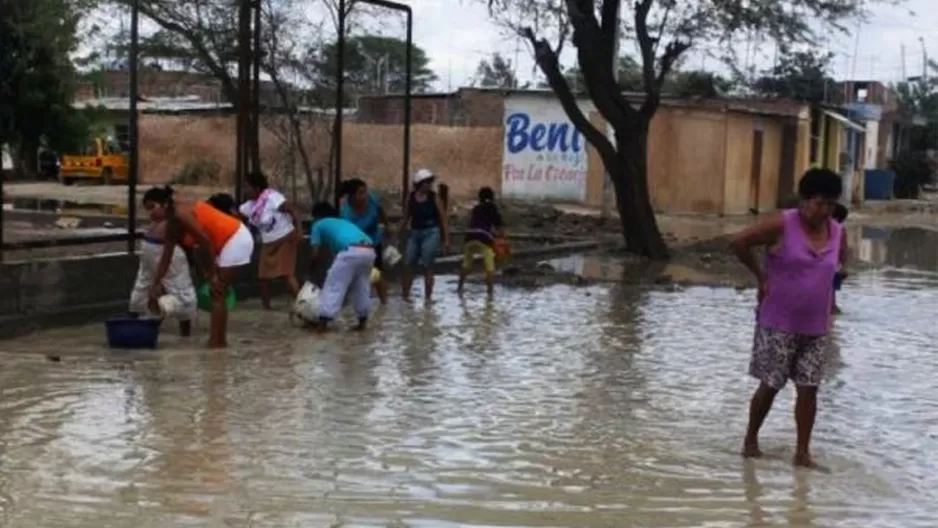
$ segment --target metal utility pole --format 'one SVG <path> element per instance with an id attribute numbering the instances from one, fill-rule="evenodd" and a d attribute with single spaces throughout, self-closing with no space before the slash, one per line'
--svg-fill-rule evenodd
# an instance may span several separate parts
<path id="1" fill-rule="evenodd" d="M 902 82 L 906 82 L 908 78 L 907 76 L 906 63 L 906 56 L 905 47 L 904 43 L 900 45 L 901 65 L 901 74 Z"/>
<path id="2" fill-rule="evenodd" d="M 408 194 L 409 183 L 411 132 L 412 85 L 413 17 L 413 11 L 408 5 L 388 0 L 358 0 L 363 3 L 405 13 L 406 17 L 406 39 L 407 52 L 405 56 L 403 146 L 402 197 L 402 203 L 406 202 Z M 344 58 L 345 45 L 346 7 L 346 0 L 339 0 L 338 35 L 337 49 L 336 98 L 335 110 L 337 114 L 334 129 L 335 161 L 333 177 L 337 204 L 341 172 L 342 150 L 343 95 L 345 69 Z"/>
<path id="3" fill-rule="evenodd" d="M 336 49 L 337 54 L 336 63 L 337 70 L 336 83 L 336 96 L 335 109 L 336 113 L 333 130 L 333 141 L 335 152 L 333 182 L 334 201 L 337 210 L 340 202 L 340 188 L 342 169 L 342 144 L 344 109 L 343 92 L 344 92 L 346 28 L 346 0 L 339 0 L 338 11 L 338 22 L 337 26 L 338 39 Z"/>
<path id="4" fill-rule="evenodd" d="M 928 81 L 928 57 L 924 37 L 919 37 L 923 55 L 922 66 L 922 78 L 927 85 Z"/>
<path id="5" fill-rule="evenodd" d="M 128 236 L 127 245 L 129 254 L 134 254 L 136 247 L 137 199 L 137 187 L 139 166 L 138 162 L 139 156 L 139 125 L 137 104 L 139 87 L 138 82 L 139 28 L 139 0 L 134 0 L 131 5 L 131 28 L 129 58 L 129 121 L 128 125 L 129 139 L 128 193 L 127 197 L 128 217 Z"/>
<path id="6" fill-rule="evenodd" d="M 235 200 L 241 202 L 243 180 L 247 170 L 247 147 L 249 135 L 250 105 L 250 75 L 252 59 L 251 48 L 252 35 L 251 28 L 251 0 L 238 0 L 238 86 L 235 104 L 236 110 L 236 167 L 234 195 Z"/>
<path id="7" fill-rule="evenodd" d="M 250 171 L 261 172 L 259 126 L 260 113 L 260 71 L 263 52 L 261 29 L 261 0 L 253 1 L 254 17 L 253 40 L 253 79 L 251 103 L 252 107 L 252 113 L 250 136 L 250 158 L 251 162 Z"/>
<path id="8" fill-rule="evenodd" d="M 617 85 L 619 80 L 618 63 L 618 59 L 620 35 L 620 25 L 619 21 L 620 17 L 621 2 L 616 2 L 615 18 L 614 43 L 612 57 L 612 70 L 613 78 Z M 606 170 L 603 177 L 601 201 L 601 218 L 605 220 L 610 216 L 610 206 L 612 187 L 611 174 Z M 611 124 L 607 123 L 607 136 L 611 136 L 610 138 L 615 146 L 618 147 Z"/>

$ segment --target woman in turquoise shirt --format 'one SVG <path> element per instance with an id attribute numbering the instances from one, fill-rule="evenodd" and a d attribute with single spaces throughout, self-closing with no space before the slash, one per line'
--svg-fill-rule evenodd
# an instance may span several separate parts
<path id="1" fill-rule="evenodd" d="M 335 257 L 326 275 L 320 298 L 319 319 L 316 329 L 325 332 L 330 322 L 334 320 L 342 308 L 346 297 L 350 299 L 359 321 L 358 329 L 364 329 L 367 321 L 371 306 L 370 277 L 373 262 L 375 257 L 373 243 L 369 236 L 351 222 L 338 218 L 334 207 L 325 201 L 314 205 L 312 212 L 313 224 L 310 233 L 311 256 L 314 260 L 320 258 L 321 248 L 326 248 Z"/>
<path id="2" fill-rule="evenodd" d="M 387 229 L 387 218 L 378 198 L 375 194 L 369 191 L 365 182 L 360 179 L 351 179 L 342 183 L 342 195 L 347 198 L 340 209 L 340 217 L 353 223 L 374 241 L 375 257 L 373 267 L 382 272 L 382 276 L 374 285 L 381 304 L 386 304 L 388 296 L 388 287 L 383 275 L 384 268 L 383 261 L 383 249 L 384 239 Z"/>

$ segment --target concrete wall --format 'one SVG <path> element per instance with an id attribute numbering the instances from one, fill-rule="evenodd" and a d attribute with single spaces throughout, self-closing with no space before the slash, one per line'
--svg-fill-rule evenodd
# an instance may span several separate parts
<path id="1" fill-rule="evenodd" d="M 651 189 L 653 204 L 658 211 L 678 213 L 744 214 L 754 207 L 763 210 L 774 209 L 778 201 L 784 119 L 737 112 L 721 112 L 675 108 L 661 108 L 652 123 L 649 141 L 649 185 Z M 762 131 L 762 150 L 760 159 L 753 162 L 756 130 Z"/>
<path id="2" fill-rule="evenodd" d="M 47 327 L 93 321 L 126 314 L 130 291 L 136 276 L 138 257 L 122 253 L 7 263 L 0 264 L 0 339 L 18 336 Z M 243 271 L 235 287 L 239 298 L 257 296 L 256 263 Z M 299 276 L 311 276 L 315 280 L 322 281 L 324 266 L 309 269 L 308 247 L 301 244 L 297 260 Z"/>
<path id="3" fill-rule="evenodd" d="M 759 114 L 719 105 L 662 105 L 652 122 L 649 140 L 649 183 L 654 207 L 662 213 L 742 214 L 757 204 L 760 210 L 771 208 L 777 199 L 783 123 L 794 118 Z M 502 117 L 496 127 L 420 125 L 413 126 L 410 174 L 418 167 L 432 167 L 450 187 L 455 199 L 473 198 L 481 185 L 502 191 L 505 130 Z M 141 120 L 141 168 L 144 184 L 167 182 L 188 164 L 208 161 L 219 163 L 221 181 L 207 184 L 231 182 L 235 120 L 231 117 L 144 116 Z M 402 126 L 347 123 L 343 129 L 343 171 L 345 178 L 360 177 L 376 188 L 394 192 L 400 190 L 402 158 Z M 281 170 L 290 152 L 264 128 L 261 139 L 262 161 L 276 185 L 289 189 L 292 184 Z M 304 132 L 311 167 L 325 169 L 329 164 L 329 123 L 316 121 L 309 124 Z M 595 206 L 601 205 L 604 167 L 591 145 L 587 148 L 587 179 L 584 203 Z M 796 179 L 808 165 L 810 128 L 806 119 L 798 125 L 795 169 Z M 757 201 L 752 176 L 753 131 L 760 120 L 763 131 L 763 151 Z M 464 103 L 477 96 L 478 104 L 504 111 L 504 95 L 488 92 L 469 93 L 467 89 Z M 606 127 L 596 110 L 587 107 L 587 115 L 602 131 Z"/>
<path id="4" fill-rule="evenodd" d="M 655 210 L 666 212 L 700 212 L 717 213 L 723 209 L 724 168 L 726 161 L 726 120 L 724 115 L 703 111 L 661 107 L 652 122 L 649 134 L 649 185 Z"/>

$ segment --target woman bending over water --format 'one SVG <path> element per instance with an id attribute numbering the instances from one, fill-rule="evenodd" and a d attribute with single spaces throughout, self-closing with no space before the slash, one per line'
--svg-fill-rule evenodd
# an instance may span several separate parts
<path id="1" fill-rule="evenodd" d="M 162 256 L 151 286 L 150 295 L 153 299 L 160 291 L 159 285 L 169 270 L 175 245 L 179 244 L 195 250 L 196 261 L 206 279 L 210 280 L 212 295 L 211 325 L 209 347 L 220 348 L 227 346 L 227 328 L 228 312 L 225 302 L 225 291 L 232 282 L 238 270 L 250 263 L 254 247 L 254 242 L 250 232 L 239 220 L 218 210 L 206 201 L 175 201 L 173 188 L 167 187 L 153 187 L 143 195 L 144 206 L 154 220 L 166 219 L 167 223 L 166 240 Z"/>
<path id="2" fill-rule="evenodd" d="M 758 440 L 758 433 L 778 393 L 790 378 L 796 388 L 795 418 L 797 430 L 797 444 L 793 462 L 797 466 L 814 467 L 810 452 L 810 443 L 816 412 L 818 387 L 822 380 L 827 354 L 826 348 L 833 300 L 833 280 L 847 253 L 847 243 L 841 225 L 830 217 L 843 190 L 839 175 L 827 169 L 811 169 L 805 173 L 798 185 L 799 204 L 741 232 L 732 242 L 733 251 L 758 280 L 757 321 L 749 373 L 761 383 L 751 398 L 748 428 L 741 453 L 746 457 L 762 456 Z M 752 247 L 766 247 L 764 262 L 761 266 L 753 256 Z"/>
<path id="3" fill-rule="evenodd" d="M 156 316 L 160 310 L 155 299 L 151 298 L 150 292 L 164 251 L 167 224 L 165 220 L 156 220 L 151 225 L 143 239 L 141 245 L 138 272 L 130 300 L 130 312 L 139 315 Z M 179 322 L 181 335 L 188 337 L 191 333 L 191 322 L 197 310 L 197 300 L 190 273 L 189 264 L 183 251 L 179 246 L 173 245 L 169 266 L 159 284 L 161 288 L 158 297 L 169 294 L 179 303 L 179 308 L 173 315 Z"/>

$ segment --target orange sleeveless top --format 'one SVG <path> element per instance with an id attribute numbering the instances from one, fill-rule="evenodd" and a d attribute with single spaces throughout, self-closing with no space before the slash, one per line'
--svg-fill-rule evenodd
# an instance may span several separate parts
<path id="1" fill-rule="evenodd" d="M 237 219 L 220 211 L 205 201 L 199 201 L 193 207 L 192 214 L 198 225 L 207 233 L 214 254 L 218 255 L 230 239 L 237 233 L 241 226 L 241 222 Z M 186 233 L 181 244 L 190 248 L 195 245 L 195 240 L 190 233 Z"/>

